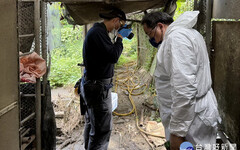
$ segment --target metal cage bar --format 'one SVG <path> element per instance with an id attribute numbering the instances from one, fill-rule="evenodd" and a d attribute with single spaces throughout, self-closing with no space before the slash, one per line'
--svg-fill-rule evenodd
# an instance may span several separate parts
<path id="1" fill-rule="evenodd" d="M 39 78 L 38 77 L 36 84 L 35 94 L 36 94 L 36 128 L 36 148 L 37 150 L 41 150 L 41 83 Z M 34 22 L 35 40 L 35 51 L 39 56 L 40 54 L 40 24 L 41 26 L 40 17 L 40 0 L 35 0 L 34 3 Z"/>

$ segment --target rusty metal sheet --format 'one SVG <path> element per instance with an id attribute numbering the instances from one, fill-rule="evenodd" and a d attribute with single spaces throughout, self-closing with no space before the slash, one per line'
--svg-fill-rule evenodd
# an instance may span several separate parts
<path id="1" fill-rule="evenodd" d="M 0 115 L 1 113 L 0 120 L 0 149 L 9 150 L 19 150 L 19 117 L 17 104 L 18 102 L 18 89 L 19 69 L 18 64 L 17 29 L 17 11 L 16 0 L 4 0 L 0 2 L 0 21 L 1 19 L 0 26 L 0 71 L 1 69 L 0 77 L 1 81 L 0 86 Z"/>
<path id="2" fill-rule="evenodd" d="M 150 1 L 148 0 L 43 0 L 46 2 L 62 2 L 67 3 L 65 2 L 72 3 L 87 2 L 104 2 L 108 4 L 112 3 L 127 2 L 137 2 L 146 1 Z"/>
<path id="3" fill-rule="evenodd" d="M 10 111 L 5 115 L 0 118 L 0 142 L 1 150 L 19 150 L 19 138 L 18 131 L 19 133 L 18 122 L 18 110 L 17 108 Z"/>
<path id="4" fill-rule="evenodd" d="M 213 3 L 213 18 L 217 18 L 230 19 L 240 19 L 240 0 L 214 0 Z"/>
<path id="5" fill-rule="evenodd" d="M 95 22 L 100 20 L 102 19 L 98 16 L 100 12 L 104 12 L 108 10 L 113 6 L 117 7 L 121 9 L 126 13 L 130 13 L 138 11 L 142 11 L 153 8 L 160 8 L 165 6 L 165 5 L 168 0 L 119 0 L 115 1 L 99 0 L 88 0 L 90 1 L 83 0 L 63 1 L 64 3 L 72 18 L 74 19 L 75 23 L 81 25 Z"/>
<path id="6" fill-rule="evenodd" d="M 0 17 L 1 21 L 0 26 L 0 46 L 1 44 L 0 50 L 1 54 L 0 55 L 0 71 L 1 69 L 0 77 L 1 81 L 0 88 L 0 110 L 14 102 L 18 100 L 18 80 L 19 76 L 18 72 L 18 58 L 17 37 L 17 27 L 16 22 L 17 22 L 16 18 L 17 18 L 16 6 L 14 2 L 16 0 L 12 0 L 8 1 L 1 1 L 0 4 Z"/>
<path id="7" fill-rule="evenodd" d="M 213 60 L 211 61 L 212 65 L 213 83 L 214 87 L 214 91 L 216 95 L 219 106 L 219 111 L 223 121 L 222 123 L 225 131 L 230 138 L 234 143 L 238 143 L 240 146 L 240 119 L 239 121 L 240 111 L 239 107 L 240 105 L 240 46 L 240 22 L 213 22 L 213 43 L 214 51 Z"/>

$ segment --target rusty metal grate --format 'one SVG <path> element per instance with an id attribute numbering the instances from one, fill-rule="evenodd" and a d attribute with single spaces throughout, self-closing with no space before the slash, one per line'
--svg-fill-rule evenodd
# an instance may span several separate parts
<path id="1" fill-rule="evenodd" d="M 34 33 L 34 3 L 30 2 L 21 2 L 23 3 L 18 3 L 18 29 L 19 35 L 32 34 Z M 31 37 L 24 37 L 19 39 L 19 45 L 20 51 L 24 53 L 25 52 L 29 52 L 32 46 L 33 40 L 34 40 L 34 36 L 29 36 Z"/>
<path id="2" fill-rule="evenodd" d="M 22 97 L 21 100 L 21 105 L 20 109 L 21 113 L 21 121 L 23 120 L 30 115 L 35 112 L 35 98 L 33 97 Z M 35 117 L 34 118 L 27 121 L 24 125 L 25 128 L 29 128 L 33 129 L 37 128 L 34 126 L 36 126 Z"/>
<path id="3" fill-rule="evenodd" d="M 22 92 L 22 94 L 35 94 L 35 84 L 31 83 L 22 83 L 24 84 L 20 84 L 20 92 Z"/>
<path id="4" fill-rule="evenodd" d="M 35 112 L 35 99 L 34 95 L 35 91 L 35 84 L 29 83 L 23 83 L 25 84 L 20 84 L 20 92 L 22 92 L 23 96 L 21 96 L 20 107 L 20 115 L 21 121 L 23 120 L 30 115 Z M 28 128 L 32 129 L 30 131 L 30 134 L 33 133 L 31 134 L 35 133 L 36 125 L 36 121 L 35 117 L 31 119 L 24 123 L 24 128 L 28 129 Z M 32 94 L 32 96 L 24 96 L 24 94 Z"/>

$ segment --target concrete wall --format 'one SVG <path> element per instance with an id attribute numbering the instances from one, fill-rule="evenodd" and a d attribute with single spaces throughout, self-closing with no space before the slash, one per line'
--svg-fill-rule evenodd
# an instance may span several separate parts
<path id="1" fill-rule="evenodd" d="M 213 18 L 217 18 L 232 19 L 240 19 L 240 8 L 239 10 L 240 5 L 240 1 L 238 0 L 214 0 L 213 3 Z"/>
<path id="2" fill-rule="evenodd" d="M 19 79 L 18 68 L 18 60 L 17 37 L 17 13 L 16 0 L 1 0 L 0 3 L 0 54 L 0 71 L 1 69 L 0 78 L 0 135 L 0 149 L 7 150 L 19 150 L 19 122 L 18 103 L 17 105 L 18 99 L 18 83 Z M 6 110 L 7 107 L 10 110 Z M 1 113 L 5 112 L 3 115 Z"/>
<path id="3" fill-rule="evenodd" d="M 238 143 L 240 145 L 240 96 L 240 43 L 240 22 L 213 22 L 213 42 L 214 52 L 212 64 L 213 83 L 214 91 L 216 95 L 218 101 L 219 107 L 219 111 L 223 121 L 222 123 L 224 128 L 224 130 L 229 137 L 233 143 Z"/>

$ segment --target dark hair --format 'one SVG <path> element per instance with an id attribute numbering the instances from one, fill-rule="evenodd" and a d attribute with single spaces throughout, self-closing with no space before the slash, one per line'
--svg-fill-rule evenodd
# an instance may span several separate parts
<path id="1" fill-rule="evenodd" d="M 173 22 L 173 18 L 171 16 L 164 12 L 153 12 L 146 14 L 142 19 L 141 23 L 142 25 L 145 24 L 148 26 L 146 27 L 154 28 L 159 22 L 167 25 L 171 24 Z"/>

